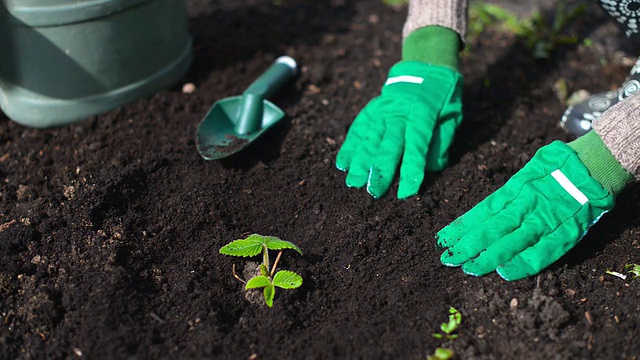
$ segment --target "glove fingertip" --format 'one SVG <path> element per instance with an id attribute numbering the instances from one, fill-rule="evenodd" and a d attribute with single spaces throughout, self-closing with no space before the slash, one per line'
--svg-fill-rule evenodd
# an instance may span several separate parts
<path id="1" fill-rule="evenodd" d="M 460 237 L 456 237 L 452 236 L 446 231 L 447 227 L 445 227 L 436 234 L 436 243 L 439 247 L 444 248 L 449 248 L 458 242 Z"/>
<path id="2" fill-rule="evenodd" d="M 490 259 L 481 259 L 481 255 L 477 258 L 466 262 L 462 265 L 462 269 L 465 274 L 476 276 L 483 276 L 488 274 L 496 270 L 496 264 Z"/>
<path id="3" fill-rule="evenodd" d="M 468 275 L 479 277 L 487 274 L 486 272 L 478 271 L 475 269 L 466 266 L 464 266 L 468 264 L 464 264 L 461 268 L 464 273 Z"/>
<path id="4" fill-rule="evenodd" d="M 355 188 L 360 188 L 364 187 L 367 183 L 369 175 L 368 172 L 358 171 L 355 169 L 351 169 L 347 174 L 345 181 L 347 186 Z"/>
<path id="5" fill-rule="evenodd" d="M 351 162 L 352 156 L 351 152 L 341 149 L 338 153 L 336 157 L 336 166 L 339 170 L 344 171 L 348 170 Z"/>
<path id="6" fill-rule="evenodd" d="M 441 263 L 446 266 L 451 267 L 458 267 L 462 264 L 461 263 L 453 261 L 452 260 L 453 254 L 450 249 L 446 249 L 442 254 L 440 258 Z"/>
<path id="7" fill-rule="evenodd" d="M 386 190 L 381 189 L 377 189 L 374 185 L 373 187 L 370 183 L 368 183 L 366 189 L 366 190 L 374 199 L 378 199 L 385 195 L 386 194 Z"/>
<path id="8" fill-rule="evenodd" d="M 335 167 L 339 170 L 343 172 L 347 172 L 349 168 L 349 167 L 337 161 L 335 165 Z"/>
<path id="9" fill-rule="evenodd" d="M 417 184 L 417 186 L 413 184 L 409 185 L 404 185 L 406 184 L 401 182 L 398 189 L 397 195 L 398 199 L 406 199 L 410 197 L 418 195 L 420 184 Z"/>
<path id="10" fill-rule="evenodd" d="M 530 276 L 536 275 L 539 271 L 535 271 L 527 266 L 514 266 L 507 264 L 499 266 L 496 270 L 496 273 L 500 276 L 507 281 L 514 281 L 523 279 Z"/>

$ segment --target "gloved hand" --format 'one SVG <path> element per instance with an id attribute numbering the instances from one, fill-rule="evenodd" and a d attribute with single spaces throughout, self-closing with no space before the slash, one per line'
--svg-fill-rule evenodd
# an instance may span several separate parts
<path id="1" fill-rule="evenodd" d="M 462 77 L 457 70 L 457 56 L 460 46 L 460 36 L 453 31 L 439 26 L 430 26 L 413 31 L 403 42 L 403 60 L 392 67 L 380 95 L 369 102 L 355 119 L 337 156 L 336 165 L 338 169 L 347 172 L 346 186 L 360 188 L 366 186 L 369 193 L 375 198 L 381 197 L 388 191 L 398 167 L 400 171 L 398 198 L 405 198 L 417 194 L 424 177 L 425 171 L 440 171 L 447 165 L 449 148 L 455 131 L 462 119 L 462 105 L 461 101 Z"/>
<path id="2" fill-rule="evenodd" d="M 575 245 L 600 218 L 614 206 L 614 198 L 633 177 L 617 163 L 598 135 L 593 131 L 568 145 L 558 140 L 541 148 L 529 162 L 502 187 L 443 229 L 437 235 L 437 244 L 446 249 L 441 257 L 442 263 L 448 266 L 462 266 L 464 273 L 479 276 L 495 271 L 506 280 L 517 280 L 536 274 L 557 260 Z"/>
<path id="3" fill-rule="evenodd" d="M 448 153 L 455 131 L 462 119 L 462 105 L 461 98 L 462 76 L 456 70 L 443 66 L 437 66 L 414 61 L 405 61 L 393 66 L 379 96 L 370 101 L 355 119 L 337 156 L 336 166 L 341 170 L 347 172 L 346 182 L 348 186 L 359 188 L 367 185 L 367 191 L 375 198 L 381 197 L 388 191 L 401 159 L 399 187 L 397 196 L 401 199 L 417 194 L 424 177 L 425 171 L 439 171 L 447 165 Z"/>

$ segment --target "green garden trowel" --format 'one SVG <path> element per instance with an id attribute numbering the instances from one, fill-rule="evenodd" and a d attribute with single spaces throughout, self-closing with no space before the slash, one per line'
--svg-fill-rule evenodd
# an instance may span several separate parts
<path id="1" fill-rule="evenodd" d="M 286 56 L 281 56 L 256 80 L 247 88 L 241 96 L 236 96 L 223 99 L 216 102 L 209 111 L 199 125 L 197 131 L 197 147 L 200 154 L 205 160 L 215 160 L 229 156 L 241 150 L 262 134 L 270 127 L 285 116 L 284 112 L 266 98 L 274 93 L 285 83 L 297 75 L 297 64 L 293 58 Z"/>

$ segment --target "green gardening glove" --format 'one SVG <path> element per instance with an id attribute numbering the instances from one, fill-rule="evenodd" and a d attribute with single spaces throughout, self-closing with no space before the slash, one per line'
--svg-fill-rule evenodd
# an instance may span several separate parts
<path id="1" fill-rule="evenodd" d="M 401 160 L 399 187 L 397 196 L 401 199 L 417 194 L 424 177 L 425 170 L 430 171 L 442 170 L 447 165 L 448 153 L 455 131 L 462 119 L 462 106 L 461 97 L 462 77 L 459 72 L 449 67 L 432 65 L 415 61 L 404 61 L 393 66 L 379 96 L 370 101 L 355 119 L 337 156 L 336 165 L 338 169 L 347 172 L 346 182 L 349 187 L 360 188 L 366 186 L 368 192 L 375 198 L 381 197 L 388 191 Z"/>
<path id="2" fill-rule="evenodd" d="M 446 249 L 441 257 L 442 263 L 448 266 L 462 266 L 464 273 L 479 276 L 495 271 L 506 280 L 516 280 L 536 274 L 557 260 L 575 245 L 600 218 L 614 206 L 614 198 L 633 177 L 620 166 L 594 131 L 568 145 L 557 141 L 541 148 L 529 162 L 503 186 L 469 211 L 441 230 L 437 235 L 437 244 Z"/>
<path id="3" fill-rule="evenodd" d="M 358 188 L 366 186 L 368 192 L 375 198 L 382 197 L 388 190 L 399 166 L 400 172 L 398 198 L 406 198 L 418 193 L 425 171 L 440 171 L 447 165 L 449 148 L 453 139 L 454 133 L 462 118 L 462 77 L 457 68 L 457 57 L 461 44 L 459 35 L 450 29 L 437 26 L 429 26 L 414 31 L 403 42 L 403 60 L 392 67 L 380 95 L 369 102 L 355 119 L 337 156 L 336 165 L 338 169 L 347 172 L 346 185 Z"/>

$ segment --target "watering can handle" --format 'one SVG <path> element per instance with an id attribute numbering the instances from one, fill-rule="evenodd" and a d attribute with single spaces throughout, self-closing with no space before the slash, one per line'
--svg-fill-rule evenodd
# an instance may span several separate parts
<path id="1" fill-rule="evenodd" d="M 264 104 L 263 103 L 266 98 L 275 92 L 286 82 L 294 77 L 297 73 L 297 64 L 295 60 L 288 56 L 281 56 L 257 79 L 245 90 L 242 96 L 242 102 L 240 110 L 239 120 L 236 126 L 237 133 L 242 134 L 249 134 L 259 129 L 261 124 Z"/>

